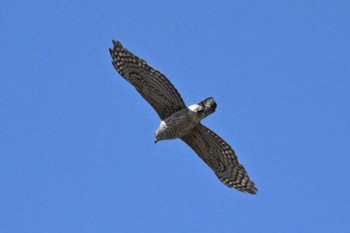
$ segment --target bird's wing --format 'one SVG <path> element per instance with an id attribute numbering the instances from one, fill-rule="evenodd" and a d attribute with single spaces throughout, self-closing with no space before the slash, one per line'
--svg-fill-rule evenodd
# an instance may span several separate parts
<path id="1" fill-rule="evenodd" d="M 120 75 L 133 85 L 145 100 L 149 102 L 156 111 L 161 119 L 163 120 L 167 118 L 175 112 L 186 107 L 184 102 L 180 94 L 167 78 L 162 73 L 148 65 L 144 60 L 139 58 L 122 46 L 122 44 L 118 41 L 113 41 L 114 47 L 110 51 L 113 65 Z"/>
<path id="2" fill-rule="evenodd" d="M 234 151 L 223 139 L 211 130 L 200 123 L 196 128 L 193 129 L 190 133 L 183 137 L 181 139 L 190 146 L 209 167 L 213 169 L 213 170 L 217 176 L 223 183 L 229 187 L 238 189 L 238 190 L 243 192 L 247 192 L 251 194 L 256 194 L 257 189 L 254 183 L 250 178 L 247 172 L 244 167 L 240 164 Z"/>

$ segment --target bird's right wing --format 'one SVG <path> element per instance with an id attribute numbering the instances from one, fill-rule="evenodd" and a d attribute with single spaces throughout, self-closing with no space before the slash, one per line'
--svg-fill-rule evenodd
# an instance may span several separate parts
<path id="1" fill-rule="evenodd" d="M 251 194 L 256 194 L 257 189 L 254 183 L 250 178 L 247 172 L 244 167 L 240 164 L 236 155 L 233 149 L 219 136 L 211 130 L 200 123 L 198 126 L 193 129 L 190 133 L 183 137 L 181 139 L 191 147 L 199 156 L 215 173 L 220 180 L 226 185 L 231 188 L 235 188 L 243 192 L 247 192 Z"/>
<path id="2" fill-rule="evenodd" d="M 149 66 L 146 62 L 124 48 L 120 42 L 113 40 L 114 47 L 110 51 L 113 65 L 120 75 L 133 85 L 145 100 L 149 102 L 156 111 L 161 119 L 163 120 L 167 118 L 175 112 L 186 107 L 184 102 L 181 96 L 176 89 L 166 77 L 160 72 Z"/>

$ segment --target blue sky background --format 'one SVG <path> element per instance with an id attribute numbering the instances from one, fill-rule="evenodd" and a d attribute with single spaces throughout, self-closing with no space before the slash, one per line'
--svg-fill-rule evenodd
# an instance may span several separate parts
<path id="1" fill-rule="evenodd" d="M 0 11 L 0 83 L 0 233 L 150 232 L 350 232 L 350 105 L 350 1 L 85 1 L 2 1 Z M 191 149 L 179 140 L 153 143 L 159 120 L 155 112 L 126 81 L 119 76 L 112 66 L 108 48 L 112 46 L 112 38 L 120 40 L 125 46 L 168 76 L 181 93 L 187 104 L 196 103 L 212 95 L 218 103 L 217 112 L 204 120 L 204 124 L 213 129 L 234 147 L 240 159 L 259 188 L 256 197 L 225 187 Z"/>

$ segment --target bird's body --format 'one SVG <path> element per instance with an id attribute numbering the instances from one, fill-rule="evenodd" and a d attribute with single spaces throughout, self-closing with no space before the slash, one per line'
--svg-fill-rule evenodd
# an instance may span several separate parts
<path id="1" fill-rule="evenodd" d="M 144 99 L 149 102 L 159 115 L 161 122 L 159 127 L 156 132 L 155 142 L 162 140 L 166 140 L 179 138 L 191 147 L 198 155 L 215 173 L 222 182 L 229 187 L 238 189 L 240 191 L 256 194 L 257 190 L 254 183 L 250 178 L 245 169 L 239 162 L 235 153 L 231 146 L 225 142 L 222 138 L 201 123 L 202 119 L 216 111 L 216 103 L 212 97 L 206 99 L 197 104 L 192 105 L 187 107 L 176 89 L 164 75 L 147 64 L 147 62 L 125 49 L 119 41 L 113 41 L 114 46 L 110 51 L 112 58 L 112 64 L 121 76 L 134 86 Z"/>
<path id="2" fill-rule="evenodd" d="M 194 113 L 190 110 L 186 108 L 173 113 L 169 118 L 161 121 L 159 126 L 156 132 L 155 141 L 156 142 L 163 140 L 166 140 L 179 138 L 184 136 L 190 132 L 199 122 L 196 121 L 196 114 Z"/>
<path id="3" fill-rule="evenodd" d="M 174 113 L 166 119 L 161 121 L 160 125 L 156 132 L 155 142 L 162 140 L 164 140 L 180 138 L 186 135 L 196 127 L 200 122 L 204 118 L 215 111 L 217 105 L 212 97 L 206 99 L 198 104 L 195 104 L 180 110 Z"/>

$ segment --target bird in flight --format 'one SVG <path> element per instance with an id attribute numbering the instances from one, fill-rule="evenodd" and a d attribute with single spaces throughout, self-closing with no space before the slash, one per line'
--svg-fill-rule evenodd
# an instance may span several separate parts
<path id="1" fill-rule="evenodd" d="M 161 120 L 160 125 L 156 132 L 155 142 L 163 140 L 174 139 L 179 138 L 191 147 L 198 155 L 214 172 L 221 181 L 228 187 L 252 194 L 256 194 L 257 188 L 245 169 L 239 162 L 235 152 L 230 145 L 214 132 L 201 123 L 202 119 L 215 112 L 217 104 L 211 96 L 197 104 L 186 106 L 180 94 L 167 77 L 157 70 L 148 65 L 146 61 L 138 57 L 129 51 L 118 41 L 113 40 L 113 48 L 109 49 L 112 59 L 112 63 L 114 67 L 121 76 L 128 81 L 155 110 L 158 114 Z"/>

